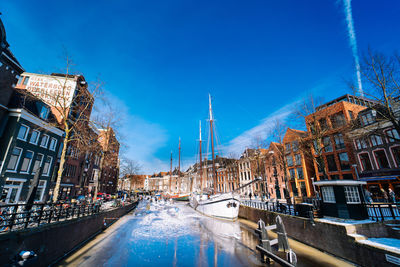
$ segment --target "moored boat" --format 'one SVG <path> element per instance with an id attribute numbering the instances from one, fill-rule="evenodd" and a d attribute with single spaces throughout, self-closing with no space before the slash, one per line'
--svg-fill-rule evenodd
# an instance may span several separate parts
<path id="1" fill-rule="evenodd" d="M 200 193 L 198 194 L 193 193 L 190 199 L 190 203 L 191 207 L 202 214 L 216 218 L 231 220 L 236 220 L 238 217 L 240 202 L 240 196 L 235 191 L 226 193 L 216 193 L 217 189 L 216 184 L 217 184 L 216 177 L 216 172 L 214 151 L 213 112 L 212 114 L 211 96 L 209 96 L 209 111 L 210 133 L 211 140 L 212 162 L 213 194 L 209 195 L 204 195 L 202 191 L 203 189 L 203 181 L 202 168 L 201 157 L 202 159 L 201 150 L 201 123 L 200 126 L 200 144 L 199 148 L 200 158 L 200 169 L 199 167 L 201 181 L 200 186 Z"/>

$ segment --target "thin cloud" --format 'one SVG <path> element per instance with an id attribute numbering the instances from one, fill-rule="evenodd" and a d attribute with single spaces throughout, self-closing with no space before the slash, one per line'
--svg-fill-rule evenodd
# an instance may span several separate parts
<path id="1" fill-rule="evenodd" d="M 276 120 L 285 120 L 291 114 L 293 106 L 298 102 L 296 102 L 286 105 L 270 115 L 262 120 L 258 125 L 246 131 L 232 140 L 226 145 L 222 147 L 222 151 L 223 151 L 225 155 L 233 154 L 238 155 L 242 153 L 246 148 L 251 146 L 257 138 L 261 138 L 263 140 L 267 139 L 272 128 Z"/>

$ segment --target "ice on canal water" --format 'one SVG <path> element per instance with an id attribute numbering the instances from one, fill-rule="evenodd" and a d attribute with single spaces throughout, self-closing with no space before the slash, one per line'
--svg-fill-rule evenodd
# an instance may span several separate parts
<path id="1" fill-rule="evenodd" d="M 60 266 L 175 266 L 263 266 L 259 261 L 259 255 L 255 250 L 258 240 L 253 230 L 238 221 L 234 222 L 224 221 L 207 217 L 196 212 L 185 203 L 153 203 L 142 201 L 134 212 L 122 218 L 98 237 L 64 261 L 65 265 Z M 315 257 L 311 254 L 322 252 L 310 252 L 302 245 L 298 245 L 298 266 L 347 266 L 345 265 L 330 264 L 329 256 L 325 255 Z"/>

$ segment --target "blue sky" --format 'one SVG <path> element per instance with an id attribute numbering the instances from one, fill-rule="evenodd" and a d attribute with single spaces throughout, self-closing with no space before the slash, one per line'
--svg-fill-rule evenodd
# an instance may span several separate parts
<path id="1" fill-rule="evenodd" d="M 279 116 L 284 118 L 294 102 L 311 93 L 329 100 L 348 92 L 345 79 L 355 79 L 354 62 L 349 41 L 342 1 L 296 0 L 211 1 L 172 0 L 138 1 L 103 0 L 93 1 L 29 1 L 1 0 L 0 6 L 1 17 L 6 27 L 7 37 L 12 50 L 27 72 L 58 72 L 64 66 L 61 57 L 64 46 L 73 58 L 75 70 L 81 73 L 89 80 L 101 79 L 114 102 L 121 110 L 121 119 L 124 124 L 122 131 L 129 146 L 126 155 L 142 163 L 144 172 L 168 170 L 170 151 L 177 153 L 178 137 L 182 137 L 182 158 L 186 166 L 195 159 L 199 119 L 205 124 L 207 116 L 208 93 L 212 93 L 219 140 L 226 153 L 242 151 L 256 135 L 265 135 L 272 118 Z M 354 25 L 360 54 L 370 47 L 390 54 L 397 49 L 400 39 L 400 30 L 398 16 L 400 12 L 400 1 L 352 0 Z"/>

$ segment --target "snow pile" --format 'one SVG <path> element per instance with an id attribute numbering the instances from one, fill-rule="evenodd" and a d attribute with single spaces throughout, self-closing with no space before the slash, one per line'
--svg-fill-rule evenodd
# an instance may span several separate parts
<path id="1" fill-rule="evenodd" d="M 346 219 L 330 217 L 326 217 L 319 219 L 315 219 L 315 221 L 327 223 L 341 225 L 345 226 L 348 225 L 362 224 L 371 223 L 375 223 L 375 221 L 367 219 L 368 220 L 360 220 Z"/>
<path id="2" fill-rule="evenodd" d="M 400 239 L 390 238 L 370 238 L 366 240 L 362 240 L 358 241 L 358 242 L 376 247 L 390 251 L 394 252 L 395 253 L 400 253 Z"/>

